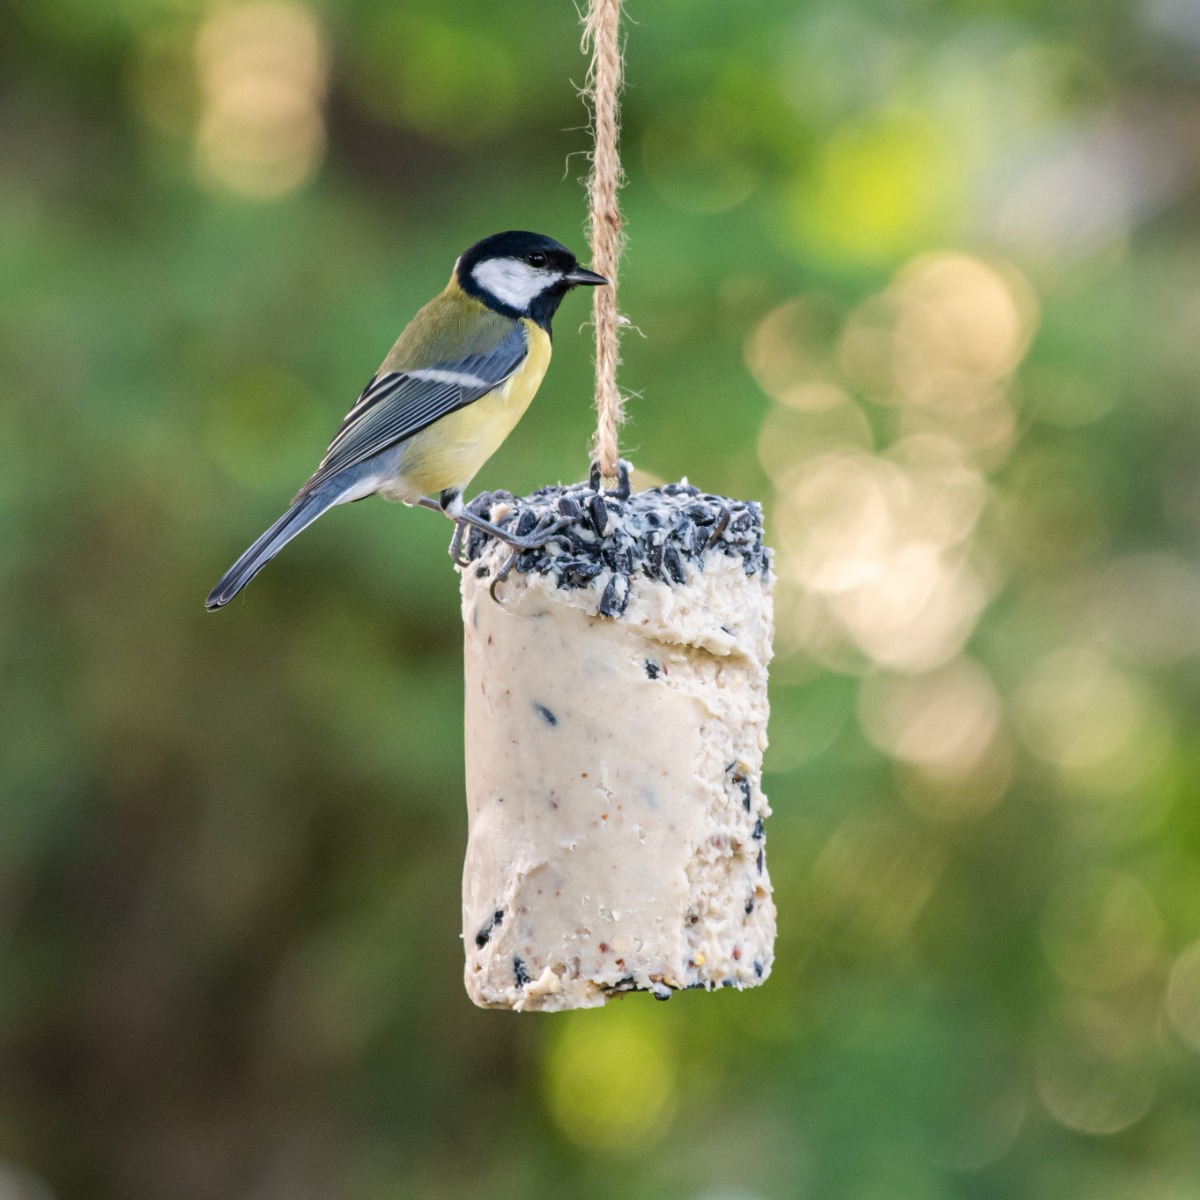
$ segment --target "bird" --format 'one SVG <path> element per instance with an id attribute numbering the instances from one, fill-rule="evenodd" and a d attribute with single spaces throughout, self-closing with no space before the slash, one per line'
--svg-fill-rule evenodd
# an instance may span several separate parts
<path id="1" fill-rule="evenodd" d="M 520 551 L 543 545 L 554 533 L 548 528 L 523 537 L 501 530 L 467 509 L 461 497 L 473 477 L 509 434 L 533 400 L 551 359 L 551 321 L 566 294 L 575 287 L 607 285 L 606 277 L 581 266 L 574 254 L 558 241 L 537 233 L 511 230 L 486 237 L 458 256 L 446 288 L 415 314 L 343 420 L 318 467 L 282 515 L 237 560 L 208 595 L 205 607 L 211 612 L 226 606 L 283 547 L 332 507 L 378 494 L 387 499 L 440 511 L 457 522 L 450 555 L 457 560 L 465 526 L 475 525 Z"/>

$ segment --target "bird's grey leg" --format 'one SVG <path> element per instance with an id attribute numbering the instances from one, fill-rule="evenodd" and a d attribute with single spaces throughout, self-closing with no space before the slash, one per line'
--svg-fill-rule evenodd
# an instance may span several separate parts
<path id="1" fill-rule="evenodd" d="M 462 554 L 462 547 L 467 523 L 449 510 L 453 501 L 449 498 L 460 494 L 452 492 L 443 492 L 440 500 L 435 500 L 429 497 L 419 497 L 415 503 L 430 510 L 451 517 L 455 522 L 455 529 L 448 552 L 455 565 L 464 570 L 470 563 Z"/>
<path id="2" fill-rule="evenodd" d="M 456 531 L 450 547 L 452 557 L 461 565 L 465 565 L 460 558 L 465 526 L 470 525 L 483 531 L 517 551 L 533 550 L 540 548 L 552 540 L 564 528 L 571 523 L 569 519 L 560 519 L 544 529 L 535 530 L 532 534 L 523 537 L 504 530 L 467 510 L 461 501 L 461 493 L 456 490 L 450 489 L 442 493 L 439 500 L 421 496 L 416 503 L 433 511 L 441 512 L 456 522 Z"/>
<path id="3" fill-rule="evenodd" d="M 547 527 L 535 530 L 529 535 L 522 537 L 500 528 L 471 513 L 465 511 L 454 518 L 479 529 L 489 534 L 513 549 L 520 551 L 539 549 L 551 541 L 565 528 L 571 524 L 571 519 L 560 518 Z"/>
<path id="4" fill-rule="evenodd" d="M 467 525 L 464 521 L 456 520 L 454 531 L 449 548 L 449 555 L 454 563 L 459 567 L 465 569 L 469 564 L 469 560 L 463 555 L 462 550 Z"/>
<path id="5" fill-rule="evenodd" d="M 469 560 L 462 552 L 463 543 L 468 524 L 461 519 L 464 508 L 460 489 L 444 489 L 439 496 L 438 503 L 441 510 L 455 521 L 455 528 L 449 548 L 449 554 L 453 562 L 461 569 L 465 569 L 469 564 Z"/>

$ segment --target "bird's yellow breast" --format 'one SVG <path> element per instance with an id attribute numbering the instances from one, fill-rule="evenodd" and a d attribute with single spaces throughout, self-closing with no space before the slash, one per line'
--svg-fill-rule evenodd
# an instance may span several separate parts
<path id="1" fill-rule="evenodd" d="M 387 489 L 396 498 L 410 500 L 422 495 L 434 495 L 448 488 L 464 489 L 513 429 L 530 404 L 547 371 L 551 356 L 551 341 L 546 332 L 532 321 L 523 320 L 528 336 L 528 353 L 520 367 L 501 386 L 474 402 L 442 418 L 412 437 L 406 445 L 400 465 L 400 478 L 395 489 Z"/>

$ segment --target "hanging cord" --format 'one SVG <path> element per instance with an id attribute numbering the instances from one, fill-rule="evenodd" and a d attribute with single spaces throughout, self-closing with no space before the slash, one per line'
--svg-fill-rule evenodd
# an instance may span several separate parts
<path id="1" fill-rule="evenodd" d="M 618 97 L 622 82 L 623 62 L 619 33 L 622 0 L 589 0 L 582 42 L 584 52 L 591 48 L 592 57 L 584 95 L 591 108 L 594 139 L 592 167 L 588 182 L 590 236 L 593 268 L 610 280 L 609 286 L 593 289 L 593 315 L 596 337 L 596 400 L 598 427 L 592 450 L 602 478 L 617 480 L 620 466 L 617 431 L 623 417 L 623 399 L 615 382 L 619 360 L 618 331 L 624 319 L 619 316 L 616 301 L 618 260 L 624 241 L 616 192 L 624 181 L 618 151 L 619 123 Z"/>

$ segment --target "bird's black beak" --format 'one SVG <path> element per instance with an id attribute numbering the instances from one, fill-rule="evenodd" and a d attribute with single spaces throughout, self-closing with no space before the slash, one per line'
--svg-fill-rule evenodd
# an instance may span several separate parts
<path id="1" fill-rule="evenodd" d="M 591 286 L 605 285 L 609 283 L 608 279 L 597 273 L 578 266 L 563 276 L 564 281 L 572 286 L 584 285 Z"/>

